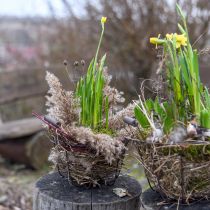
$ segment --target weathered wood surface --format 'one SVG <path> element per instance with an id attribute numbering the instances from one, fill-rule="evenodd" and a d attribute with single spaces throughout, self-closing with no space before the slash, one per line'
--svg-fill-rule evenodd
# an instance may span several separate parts
<path id="1" fill-rule="evenodd" d="M 17 163 L 21 163 L 31 167 L 35 169 L 39 169 L 41 168 L 48 163 L 48 158 L 50 149 L 52 145 L 51 144 L 44 131 L 41 131 L 33 135 L 16 139 L 9 140 L 0 142 L 0 155 L 6 159 Z"/>
<path id="2" fill-rule="evenodd" d="M 127 176 L 121 176 L 117 179 L 115 184 L 112 186 L 102 186 L 99 188 L 89 189 L 81 187 L 76 187 L 70 184 L 66 178 L 63 178 L 56 172 L 47 175 L 41 178 L 36 184 L 35 193 L 34 192 L 33 210 L 96 210 L 140 210 L 140 200 L 141 188 L 139 183 L 135 180 Z M 112 190 L 117 187 L 124 188 L 128 189 L 129 196 L 121 198 L 114 194 Z"/>
<path id="3" fill-rule="evenodd" d="M 10 122 L 0 125 L 0 155 L 5 158 L 14 162 L 21 163 L 34 168 L 39 169 L 43 167 L 47 162 L 48 157 L 51 146 L 51 144 L 44 131 L 43 132 L 43 127 L 39 119 L 33 118 L 27 118 L 29 119 L 24 119 Z"/>
<path id="4" fill-rule="evenodd" d="M 32 135 L 44 129 L 43 128 L 43 127 L 40 121 L 41 120 L 39 120 L 35 118 L 27 118 L 29 119 L 25 119 L 13 121 L 1 124 L 0 125 L 0 142 L 3 141 L 10 139 L 18 139 L 18 138 Z"/>
<path id="5" fill-rule="evenodd" d="M 163 199 L 160 194 L 150 189 L 142 193 L 141 200 L 143 207 L 144 210 L 169 210 L 167 209 L 174 210 L 210 210 L 210 201 L 204 200 L 199 201 L 189 204 L 190 205 L 184 204 L 179 204 L 179 206 L 178 207 L 176 202 L 168 204 L 169 205 L 163 205 L 164 200 Z"/>

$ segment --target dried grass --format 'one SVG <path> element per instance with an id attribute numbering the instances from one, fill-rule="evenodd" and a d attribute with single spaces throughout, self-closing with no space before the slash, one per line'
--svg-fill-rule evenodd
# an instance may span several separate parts
<path id="1" fill-rule="evenodd" d="M 75 138 L 75 142 L 72 142 L 62 136 L 55 133 L 56 132 L 50 132 L 54 140 L 54 147 L 51 152 L 49 159 L 57 167 L 62 176 L 68 176 L 69 181 L 76 185 L 85 185 L 89 187 L 94 187 L 98 185 L 104 184 L 109 185 L 113 184 L 120 172 L 123 162 L 125 151 L 125 147 L 122 141 L 113 139 L 114 144 L 112 149 L 111 147 L 109 152 L 115 152 L 112 154 L 110 153 L 110 156 L 115 155 L 115 157 L 107 160 L 107 152 L 103 149 L 107 148 L 106 144 L 102 144 L 107 140 L 105 139 L 98 139 L 98 143 L 95 141 L 95 146 L 89 142 L 88 143 L 86 138 L 83 144 L 79 143 Z"/>
<path id="2" fill-rule="evenodd" d="M 46 95 L 47 101 L 46 103 L 48 115 L 52 117 L 62 124 L 69 125 L 79 120 L 79 111 L 80 113 L 79 106 L 79 100 L 74 97 L 74 93 L 71 91 L 67 91 L 63 89 L 62 85 L 57 77 L 53 74 L 47 71 L 46 76 L 46 80 L 49 86 L 49 89 L 47 97 Z"/>
<path id="3" fill-rule="evenodd" d="M 80 107 L 78 100 L 74 96 L 74 92 L 67 91 L 63 89 L 62 85 L 57 77 L 47 71 L 46 79 L 49 85 L 49 89 L 46 103 L 48 115 L 59 123 L 58 127 L 51 125 L 50 121 L 44 121 L 49 127 L 49 132 L 54 145 L 54 147 L 51 152 L 49 159 L 58 168 L 59 172 L 65 176 L 68 175 L 68 177 L 75 185 L 83 185 L 94 186 L 102 184 L 112 184 L 118 176 L 121 169 L 126 148 L 123 136 L 119 134 L 118 130 L 123 129 L 125 126 L 122 119 L 126 112 L 131 112 L 131 107 L 125 110 L 116 114 L 110 113 L 109 127 L 113 129 L 115 137 L 104 133 L 95 133 L 91 128 L 85 127 L 79 125 L 80 119 L 79 120 Z M 109 86 L 111 79 L 106 69 L 104 70 L 105 82 L 104 95 L 108 97 L 110 105 L 113 107 L 120 103 L 124 102 L 123 93 L 116 90 L 116 89 Z"/>
<path id="4" fill-rule="evenodd" d="M 148 143 L 144 142 L 137 142 L 138 155 L 139 154 L 138 158 L 145 170 L 145 173 L 151 186 L 156 190 L 166 195 L 170 199 L 180 200 L 187 203 L 200 198 L 210 199 L 210 142 L 190 143 L 184 143 L 177 145 L 155 144 Z"/>

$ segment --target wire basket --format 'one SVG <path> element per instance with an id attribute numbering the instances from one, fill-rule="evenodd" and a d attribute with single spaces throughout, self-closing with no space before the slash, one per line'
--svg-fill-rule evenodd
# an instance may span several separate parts
<path id="1" fill-rule="evenodd" d="M 54 149 L 58 155 L 56 160 L 58 172 L 64 177 L 68 177 L 68 179 L 73 185 L 80 186 L 94 187 L 102 184 L 109 185 L 113 185 L 118 177 L 120 173 L 123 164 L 123 160 L 125 155 L 125 149 L 122 153 L 119 158 L 113 161 L 111 166 L 107 161 L 103 155 L 99 154 L 93 149 L 85 145 L 79 144 L 69 139 L 64 136 L 56 134 L 53 132 L 51 132 L 51 136 L 53 140 L 54 145 Z"/>
<path id="2" fill-rule="evenodd" d="M 53 119 L 47 116 L 42 116 L 33 111 L 33 115 L 35 116 L 48 126 L 49 136 L 50 134 L 50 139 L 53 143 L 54 146 L 51 153 L 51 157 L 59 172 L 62 177 L 68 177 L 69 182 L 75 185 L 80 186 L 94 187 L 102 184 L 109 185 L 113 185 L 118 177 L 120 173 L 123 164 L 123 160 L 125 155 L 125 146 L 122 150 L 114 160 L 112 160 L 111 164 L 106 160 L 105 156 L 97 152 L 94 148 L 87 144 L 78 143 L 77 139 L 70 133 L 66 133 L 62 128 L 60 124 Z M 123 144 L 127 147 L 128 139 L 117 139 L 118 143 Z M 120 145 L 115 142 L 115 147 L 118 147 Z"/>
<path id="3" fill-rule="evenodd" d="M 164 195 L 169 199 L 173 199 L 188 203 L 200 199 L 210 199 L 210 142 L 206 141 L 195 141 L 187 142 L 177 145 L 155 144 L 143 142 L 138 141 L 137 146 L 140 161 L 145 170 L 145 174 L 152 189 L 154 189 Z"/>

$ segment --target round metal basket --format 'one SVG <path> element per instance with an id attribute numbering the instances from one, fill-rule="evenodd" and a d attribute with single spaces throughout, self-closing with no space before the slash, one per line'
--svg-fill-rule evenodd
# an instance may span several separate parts
<path id="1" fill-rule="evenodd" d="M 122 167 L 123 161 L 125 154 L 125 149 L 123 149 L 119 155 L 110 163 L 106 160 L 105 156 L 97 152 L 94 148 L 87 144 L 78 143 L 77 139 L 70 133 L 66 133 L 61 127 L 61 125 L 51 118 L 47 116 L 43 116 L 38 114 L 34 112 L 33 115 L 45 123 L 48 127 L 50 138 L 54 146 L 53 149 L 55 153 L 54 158 L 56 159 L 54 162 L 59 172 L 62 177 L 67 177 L 70 182 L 75 185 L 80 186 L 94 187 L 103 184 L 108 185 L 112 185 L 118 177 Z M 122 144 L 127 145 L 128 141 L 127 139 L 117 139 Z M 118 146 L 116 143 L 115 145 L 117 148 Z"/>
<path id="2" fill-rule="evenodd" d="M 54 145 L 58 153 L 57 168 L 61 176 L 67 177 L 69 181 L 73 184 L 77 186 L 82 186 L 93 187 L 104 184 L 107 185 L 113 185 L 118 177 L 120 173 L 122 167 L 123 161 L 125 154 L 125 150 L 121 153 L 120 157 L 113 161 L 110 165 L 102 154 L 98 154 L 95 150 L 91 148 L 87 145 L 83 145 L 73 141 L 65 136 L 60 135 L 56 134 L 56 138 L 54 131 L 51 135 Z M 126 141 L 123 143 L 126 144 Z"/>
<path id="3" fill-rule="evenodd" d="M 164 194 L 167 198 L 171 199 L 180 200 L 184 202 L 188 202 L 199 199 L 210 199 L 210 142 L 206 141 L 193 141 L 191 142 L 187 142 L 177 145 L 155 144 L 143 142 L 138 142 L 137 147 L 140 161 L 145 169 L 145 173 L 151 187 L 157 191 Z"/>

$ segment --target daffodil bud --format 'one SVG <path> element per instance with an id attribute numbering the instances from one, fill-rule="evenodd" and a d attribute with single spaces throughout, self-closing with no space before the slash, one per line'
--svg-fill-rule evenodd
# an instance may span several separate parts
<path id="1" fill-rule="evenodd" d="M 158 37 L 151 37 L 150 39 L 150 43 L 153 44 L 155 44 L 156 45 L 165 43 L 165 40 L 157 38 Z"/>
<path id="2" fill-rule="evenodd" d="M 101 24 L 105 24 L 107 20 L 107 19 L 108 18 L 103 16 L 101 19 Z"/>

